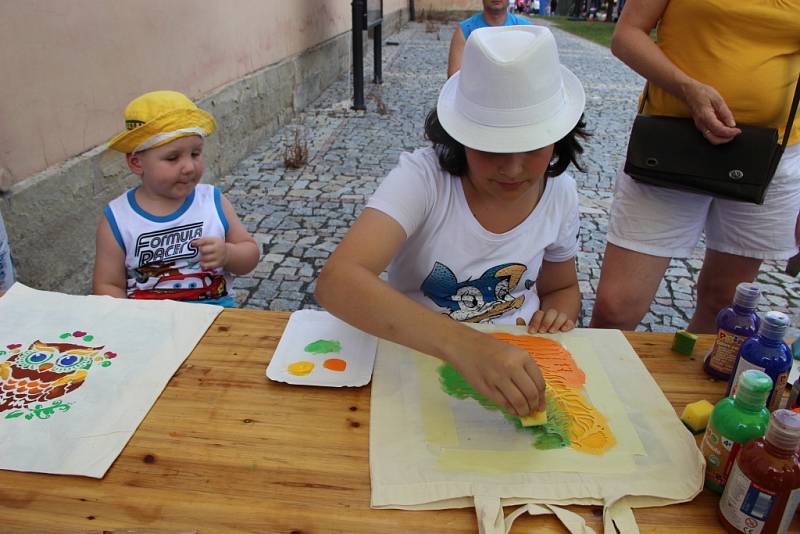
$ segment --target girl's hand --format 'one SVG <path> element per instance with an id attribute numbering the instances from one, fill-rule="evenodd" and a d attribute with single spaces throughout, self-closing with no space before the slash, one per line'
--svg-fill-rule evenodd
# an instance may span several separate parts
<path id="1" fill-rule="evenodd" d="M 192 245 L 199 250 L 200 256 L 200 264 L 202 269 L 206 270 L 210 270 L 218 268 L 224 268 L 227 263 L 228 257 L 228 248 L 226 243 L 223 239 L 215 237 L 203 237 L 193 241 Z"/>
<path id="2" fill-rule="evenodd" d="M 565 332 L 575 328 L 575 323 L 563 312 L 551 308 L 546 310 L 540 310 L 536 311 L 529 322 L 528 331 L 531 332 L 546 333 Z"/>
<path id="3" fill-rule="evenodd" d="M 485 334 L 481 334 L 480 342 L 469 344 L 469 349 L 460 353 L 452 361 L 453 365 L 474 388 L 479 393 L 501 406 L 511 415 L 526 416 L 536 411 L 545 409 L 545 383 L 538 366 L 528 352 L 516 346 L 503 342 Z"/>
<path id="4" fill-rule="evenodd" d="M 683 87 L 684 99 L 689 108 L 696 127 L 710 143 L 715 145 L 727 143 L 742 132 L 737 127 L 733 114 L 720 94 L 712 87 L 694 80 Z"/>

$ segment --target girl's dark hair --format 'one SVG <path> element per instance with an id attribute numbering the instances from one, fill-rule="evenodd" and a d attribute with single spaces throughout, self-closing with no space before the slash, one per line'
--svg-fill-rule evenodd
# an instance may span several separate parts
<path id="1" fill-rule="evenodd" d="M 440 124 L 435 108 L 426 117 L 424 130 L 426 138 L 432 142 L 442 168 L 454 176 L 464 177 L 468 170 L 465 147 L 449 135 Z M 555 143 L 553 157 L 545 173 L 545 177 L 552 177 L 557 176 L 564 172 L 571 162 L 580 171 L 584 170 L 577 158 L 584 150 L 577 138 L 587 139 L 591 135 L 586 129 L 584 115 L 582 115 L 575 127 L 564 137 Z"/>

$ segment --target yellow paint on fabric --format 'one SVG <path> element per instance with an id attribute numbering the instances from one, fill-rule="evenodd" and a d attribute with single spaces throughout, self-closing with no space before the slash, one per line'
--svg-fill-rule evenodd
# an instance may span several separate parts
<path id="1" fill-rule="evenodd" d="M 422 420 L 426 439 L 430 444 L 442 447 L 457 447 L 459 443 L 454 415 L 449 406 L 449 398 L 442 390 L 437 380 L 431 378 L 438 376 L 437 370 L 441 363 L 438 359 L 419 353 L 414 353 L 420 389 L 419 394 L 422 408 Z"/>
<path id="2" fill-rule="evenodd" d="M 604 454 L 600 462 L 596 456 L 578 453 L 572 448 L 541 450 L 534 449 L 501 451 L 495 450 L 452 448 L 443 448 L 440 452 L 436 465 L 437 469 L 453 472 L 473 471 L 494 474 L 505 474 L 527 472 L 568 472 L 606 474 L 632 473 L 635 469 L 635 462 L 632 455 L 612 450 Z"/>
<path id="3" fill-rule="evenodd" d="M 630 454 L 639 455 L 646 455 L 645 448 L 636 430 L 631 422 L 627 409 L 617 394 L 596 354 L 589 340 L 584 336 L 578 338 L 571 336 L 567 347 L 581 368 L 591 379 L 586 382 L 584 389 L 593 406 L 605 416 L 617 440 L 616 449 L 621 449 Z"/>

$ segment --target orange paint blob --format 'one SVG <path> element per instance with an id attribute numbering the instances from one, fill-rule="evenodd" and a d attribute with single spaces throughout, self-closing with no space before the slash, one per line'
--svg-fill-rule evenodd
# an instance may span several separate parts
<path id="1" fill-rule="evenodd" d="M 331 358 L 324 361 L 323 366 L 328 369 L 332 371 L 341 372 L 345 371 L 348 363 L 344 360 L 336 358 Z"/>

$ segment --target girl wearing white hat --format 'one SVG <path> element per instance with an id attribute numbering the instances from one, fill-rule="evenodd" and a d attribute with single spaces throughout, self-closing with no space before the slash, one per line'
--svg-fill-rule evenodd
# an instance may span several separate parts
<path id="1" fill-rule="evenodd" d="M 425 131 L 434 146 L 401 156 L 397 167 L 388 175 L 324 268 L 317 283 L 316 298 L 332 313 L 363 330 L 450 362 L 479 392 L 520 417 L 544 408 L 544 384 L 538 368 L 527 352 L 460 324 L 456 321 L 526 324 L 531 331 L 566 331 L 574 327 L 581 303 L 574 260 L 578 245 L 578 201 L 574 180 L 562 173 L 581 151 L 576 136 L 583 136 L 584 91 L 578 79 L 559 63 L 555 42 L 548 29 L 536 26 L 475 29 L 466 42 L 462 69 L 443 85 L 436 108 L 426 120 Z M 388 267 L 388 284 L 378 276 Z"/>

